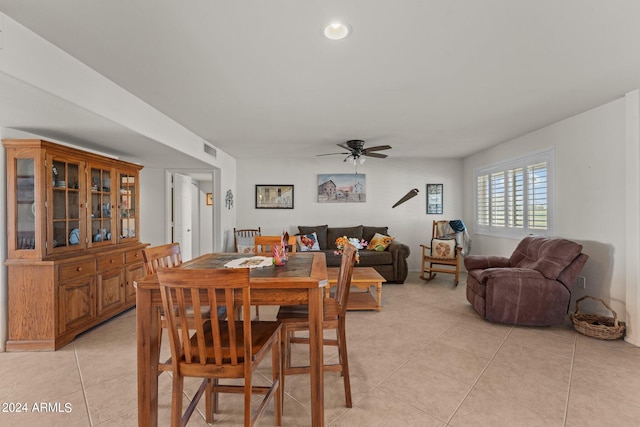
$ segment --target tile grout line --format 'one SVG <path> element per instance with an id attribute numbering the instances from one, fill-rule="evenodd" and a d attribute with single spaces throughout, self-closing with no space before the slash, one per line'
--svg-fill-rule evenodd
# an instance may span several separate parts
<path id="1" fill-rule="evenodd" d="M 75 342 L 73 344 L 74 351 L 74 355 L 76 360 L 76 364 L 80 380 L 83 397 L 85 404 L 85 406 L 89 420 L 89 425 L 92 426 L 94 425 L 92 419 L 90 410 L 87 396 L 86 394 L 85 385 L 80 365 L 78 355 L 77 348 Z"/>
<path id="2" fill-rule="evenodd" d="M 515 325 L 512 325 L 508 333 L 505 337 L 502 342 L 489 361 L 486 365 L 473 383 L 471 387 L 464 397 L 456 407 L 452 414 L 446 422 L 446 426 L 449 426 L 451 421 L 457 413 L 462 405 L 466 400 L 471 392 L 472 392 L 483 375 L 488 368 L 493 362 L 496 356 L 515 328 Z"/>
<path id="3" fill-rule="evenodd" d="M 568 413 L 569 401 L 571 393 L 572 383 L 573 372 L 575 363 L 575 359 L 577 350 L 577 341 L 578 337 L 576 333 L 574 336 L 573 352 L 569 375 L 569 385 L 567 391 L 567 395 L 565 404 L 565 408 L 563 422 L 563 426 L 566 426 L 567 419 Z"/>

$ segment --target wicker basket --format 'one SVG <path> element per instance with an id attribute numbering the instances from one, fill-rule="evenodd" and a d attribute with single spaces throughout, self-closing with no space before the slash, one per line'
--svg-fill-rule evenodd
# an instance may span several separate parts
<path id="1" fill-rule="evenodd" d="M 625 327 L 625 323 L 617 321 L 617 313 L 601 299 L 593 297 L 587 295 L 577 300 L 575 313 L 570 315 L 575 329 L 579 332 L 587 336 L 607 340 L 612 340 L 620 338 L 624 335 Z M 592 314 L 584 314 L 579 312 L 579 303 L 586 298 L 589 298 L 600 302 L 613 314 L 613 318 Z"/>

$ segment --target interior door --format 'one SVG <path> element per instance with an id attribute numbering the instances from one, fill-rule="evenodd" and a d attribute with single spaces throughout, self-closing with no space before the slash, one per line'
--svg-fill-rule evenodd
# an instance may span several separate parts
<path id="1" fill-rule="evenodd" d="M 175 173 L 174 176 L 174 195 L 173 199 L 174 229 L 174 242 L 180 243 L 181 255 L 184 262 L 192 259 L 192 217 L 191 210 L 192 204 L 191 181 L 191 177 Z"/>

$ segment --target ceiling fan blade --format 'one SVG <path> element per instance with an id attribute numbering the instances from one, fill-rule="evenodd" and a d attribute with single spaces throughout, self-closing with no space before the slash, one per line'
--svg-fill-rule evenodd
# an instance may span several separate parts
<path id="1" fill-rule="evenodd" d="M 335 153 L 319 154 L 315 156 L 322 156 L 337 155 L 352 154 L 347 152 L 346 152 L 343 152 L 339 153 Z"/>
<path id="2" fill-rule="evenodd" d="M 365 147 L 364 152 L 376 151 L 387 150 L 392 148 L 391 146 L 387 145 L 380 145 L 382 146 L 377 146 L 366 148 Z"/>
<path id="3" fill-rule="evenodd" d="M 342 148 L 347 150 L 352 151 L 352 148 L 351 148 L 345 144 L 343 143 L 337 143 L 336 145 Z"/>
<path id="4" fill-rule="evenodd" d="M 365 156 L 371 157 L 382 158 L 387 158 L 388 156 L 389 155 L 378 153 L 372 152 L 374 153 L 363 152 L 362 154 Z"/>

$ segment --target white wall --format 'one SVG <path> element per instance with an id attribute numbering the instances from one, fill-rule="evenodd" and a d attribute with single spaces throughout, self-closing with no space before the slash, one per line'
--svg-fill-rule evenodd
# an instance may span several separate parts
<path id="1" fill-rule="evenodd" d="M 625 238 L 625 173 L 624 168 L 625 138 L 625 99 L 619 99 L 479 153 L 464 159 L 465 205 L 464 217 L 470 230 L 474 230 L 474 169 L 487 164 L 519 156 L 545 147 L 556 146 L 555 235 L 580 242 L 590 258 L 581 274 L 586 277 L 586 290 L 574 288 L 573 300 L 586 294 L 603 298 L 620 314 L 625 313 Z M 474 253 L 509 256 L 519 241 L 472 234 Z"/>
<path id="2" fill-rule="evenodd" d="M 237 228 L 261 227 L 263 234 L 280 234 L 284 231 L 295 234 L 299 225 L 353 226 L 357 225 L 388 226 L 390 234 L 410 247 L 409 268 L 416 271 L 420 268 L 420 244 L 430 242 L 432 221 L 439 219 L 453 219 L 461 217 L 463 200 L 462 161 L 455 159 L 396 159 L 392 157 L 385 159 L 367 159 L 364 165 L 358 165 L 358 173 L 366 174 L 366 203 L 317 203 L 317 175 L 329 173 L 354 173 L 354 166 L 342 162 L 339 156 L 333 157 L 313 158 L 309 159 L 283 159 L 279 160 L 245 159 L 238 160 L 238 173 L 236 205 L 237 209 Z M 294 184 L 294 209 L 255 209 L 255 184 Z M 444 215 L 426 215 L 425 187 L 427 183 L 444 183 Z M 419 195 L 395 208 L 391 207 L 413 187 L 419 190 Z M 227 249 L 232 247 L 232 238 Z"/>

